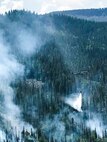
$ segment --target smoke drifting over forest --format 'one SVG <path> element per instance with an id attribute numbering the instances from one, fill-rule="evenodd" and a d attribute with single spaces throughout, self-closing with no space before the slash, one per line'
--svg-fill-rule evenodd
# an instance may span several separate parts
<path id="1" fill-rule="evenodd" d="M 14 103 L 15 93 L 12 87 L 12 83 L 14 83 L 18 78 L 22 78 L 22 77 L 24 74 L 24 65 L 21 64 L 11 52 L 11 48 L 8 43 L 4 40 L 3 34 L 1 34 L 0 37 L 0 94 L 1 92 L 0 101 L 0 107 L 1 107 L 0 111 L 0 115 L 1 125 L 0 123 L 1 131 L 1 138 L 3 141 L 4 137 L 2 138 L 2 134 L 4 133 L 5 129 L 10 129 L 11 127 L 15 128 L 16 126 L 17 130 L 22 130 L 23 126 L 26 125 L 26 127 L 31 129 L 31 126 L 25 122 L 23 120 L 21 116 L 21 111 L 19 106 L 18 106 Z"/>
<path id="2" fill-rule="evenodd" d="M 21 120 L 20 119 L 20 109 L 13 103 L 14 91 L 11 86 L 11 83 L 18 77 L 22 75 L 23 75 L 23 66 L 17 62 L 17 61 L 14 56 L 9 53 L 9 49 L 10 51 L 8 44 L 6 43 L 5 42 L 2 35 L 0 37 L 0 52 L 1 50 L 0 55 L 1 59 L 0 64 L 0 80 L 1 84 L 0 85 L 1 98 L 0 102 L 1 100 L 1 109 L 0 116 L 2 117 L 1 120 L 2 118 L 5 126 L 8 122 L 10 126 L 15 127 L 15 124 L 17 127 L 21 127 L 19 125 Z M 3 127 L 2 125 L 1 127 Z"/>
<path id="3" fill-rule="evenodd" d="M 24 128 L 30 131 L 31 127 L 36 133 L 36 138 L 40 141 L 45 139 L 46 141 L 67 142 L 72 141 L 77 142 L 82 139 L 87 140 L 89 135 L 91 140 L 103 138 L 106 130 L 106 126 L 105 121 L 107 117 L 106 114 L 106 75 L 105 71 L 106 55 L 105 40 L 106 36 L 99 41 L 99 29 L 103 32 L 102 25 L 106 28 L 106 24 L 102 23 L 96 23 L 69 17 L 67 16 L 54 14 L 44 15 L 36 15 L 29 12 L 15 10 L 0 16 L 0 82 L 0 142 L 7 138 L 5 137 L 12 127 L 12 134 L 15 128 L 16 130 L 21 132 Z M 100 58 L 100 54 L 104 55 Z M 11 142 L 16 142 L 15 139 Z M 94 134 L 95 138 L 92 137 Z M 93 28 L 94 34 L 92 31 Z M 88 29 L 89 35 L 87 32 Z"/>

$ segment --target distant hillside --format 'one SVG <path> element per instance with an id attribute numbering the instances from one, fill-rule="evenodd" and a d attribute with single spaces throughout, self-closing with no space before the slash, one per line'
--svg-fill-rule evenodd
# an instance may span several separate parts
<path id="1" fill-rule="evenodd" d="M 60 11 L 59 12 L 57 11 L 52 13 L 58 14 L 62 14 L 65 15 L 79 18 L 84 19 L 95 21 L 100 21 L 98 22 L 103 21 L 107 21 L 107 8 L 103 8 L 99 9 L 84 9 L 74 10 Z"/>

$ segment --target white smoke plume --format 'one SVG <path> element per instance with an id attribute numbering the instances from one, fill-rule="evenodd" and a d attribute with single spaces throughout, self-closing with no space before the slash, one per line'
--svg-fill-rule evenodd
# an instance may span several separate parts
<path id="1" fill-rule="evenodd" d="M 11 88 L 11 83 L 18 79 L 18 77 L 19 77 L 23 76 L 24 72 L 24 66 L 18 62 L 14 56 L 10 53 L 10 48 L 5 42 L 3 39 L 3 37 L 1 34 L 0 39 L 0 99 L 0 114 L 1 120 L 2 118 L 4 123 L 3 125 L 7 128 L 11 126 L 11 127 L 15 128 L 15 126 L 18 130 L 22 130 L 23 126 L 26 125 L 21 118 L 21 113 L 20 108 L 16 105 L 15 105 L 13 101 L 14 97 L 14 91 L 12 87 Z M 0 135 L 1 140 L 3 138 L 4 140 L 4 135 L 2 135 L 3 133 L 1 129 L 0 133 L 1 137 Z M 1 127 L 3 127 L 2 125 Z"/>
<path id="2" fill-rule="evenodd" d="M 95 116 L 92 112 L 91 114 L 87 109 L 87 117 L 89 114 L 90 118 L 86 120 L 84 120 L 85 121 L 87 122 L 85 123 L 87 128 L 90 128 L 91 131 L 96 131 L 97 135 L 102 138 L 104 133 L 105 128 L 102 122 L 103 122 L 99 116 L 97 118 L 97 114 L 95 112 Z M 80 112 L 83 112 L 84 115 L 84 112 L 81 107 L 82 107 L 82 96 L 84 96 L 80 93 L 75 93 L 73 94 L 69 95 L 71 96 L 66 97 L 64 101 L 65 101 L 66 105 L 67 104 L 76 110 Z M 80 114 L 79 120 L 76 115 L 76 113 L 74 116 L 75 120 L 79 123 L 81 123 L 82 120 L 83 122 L 83 118 L 82 118 Z M 74 115 L 72 114 L 71 114 L 72 116 Z"/>
<path id="3" fill-rule="evenodd" d="M 73 93 L 75 94 L 71 94 L 68 98 L 67 96 L 64 101 L 65 101 L 66 105 L 67 104 L 76 110 L 80 112 L 82 112 L 82 108 L 81 110 L 82 104 L 82 93 Z"/>
<path id="4" fill-rule="evenodd" d="M 96 131 L 97 135 L 102 138 L 103 136 L 104 131 L 105 129 L 102 123 L 102 120 L 99 119 L 99 116 L 98 118 L 95 116 L 94 115 L 92 119 L 91 117 L 88 121 L 87 119 L 86 125 L 89 129 L 90 128 L 91 131 Z"/>
<path id="5" fill-rule="evenodd" d="M 0 142 L 4 140 L 6 136 L 4 132 L 1 130 L 0 131 Z"/>
<path id="6" fill-rule="evenodd" d="M 17 37 L 19 45 L 18 47 L 20 51 L 21 51 L 24 56 L 29 56 L 36 52 L 38 48 L 39 47 L 41 42 L 40 43 L 40 39 L 38 39 L 38 37 L 32 34 L 33 33 L 29 31 L 22 29 L 24 30 L 19 31 L 18 35 L 17 33 L 18 36 Z"/>

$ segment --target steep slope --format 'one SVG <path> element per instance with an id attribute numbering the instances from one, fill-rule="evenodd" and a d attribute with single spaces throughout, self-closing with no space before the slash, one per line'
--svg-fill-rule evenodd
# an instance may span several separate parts
<path id="1" fill-rule="evenodd" d="M 6 48 L 9 48 L 9 58 L 12 62 L 13 56 L 16 61 L 24 67 L 23 72 L 25 73 L 14 80 L 10 83 L 10 87 L 14 90 L 15 95 L 13 99 L 14 103 L 21 109 L 21 113 L 22 119 L 31 124 L 36 129 L 38 133 L 38 137 L 39 141 L 57 141 L 68 142 L 73 140 L 77 142 L 81 140 L 85 141 L 89 141 L 89 136 L 91 141 L 104 141 L 107 135 L 105 130 L 107 115 L 107 86 L 107 39 L 107 22 L 93 22 L 79 19 L 68 16 L 55 14 L 41 15 L 36 15 L 29 12 L 23 11 L 16 11 L 16 10 L 8 13 L 4 16 L 1 17 L 0 26 L 0 30 L 5 43 Z M 82 112 L 79 112 L 65 103 L 65 98 L 70 99 L 71 100 L 74 94 L 78 94 L 81 90 L 82 92 Z M 3 117 L 0 115 L 1 125 Z M 2 127 L 5 131 L 6 127 Z M 2 105 L 2 99 L 0 99 Z M 4 121 L 6 124 L 8 123 Z M 5 109 L 5 102 L 4 107 Z"/>

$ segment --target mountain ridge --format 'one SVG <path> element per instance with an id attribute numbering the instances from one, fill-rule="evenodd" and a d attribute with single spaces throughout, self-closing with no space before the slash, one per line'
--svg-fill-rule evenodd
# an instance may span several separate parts
<path id="1" fill-rule="evenodd" d="M 88 20 L 101 22 L 105 21 L 106 23 L 107 19 L 107 8 L 101 8 L 97 9 L 91 8 L 93 9 L 84 9 L 70 10 L 59 11 L 51 12 L 51 14 L 61 14 L 73 17 L 78 17 L 76 18 L 84 19 Z"/>

